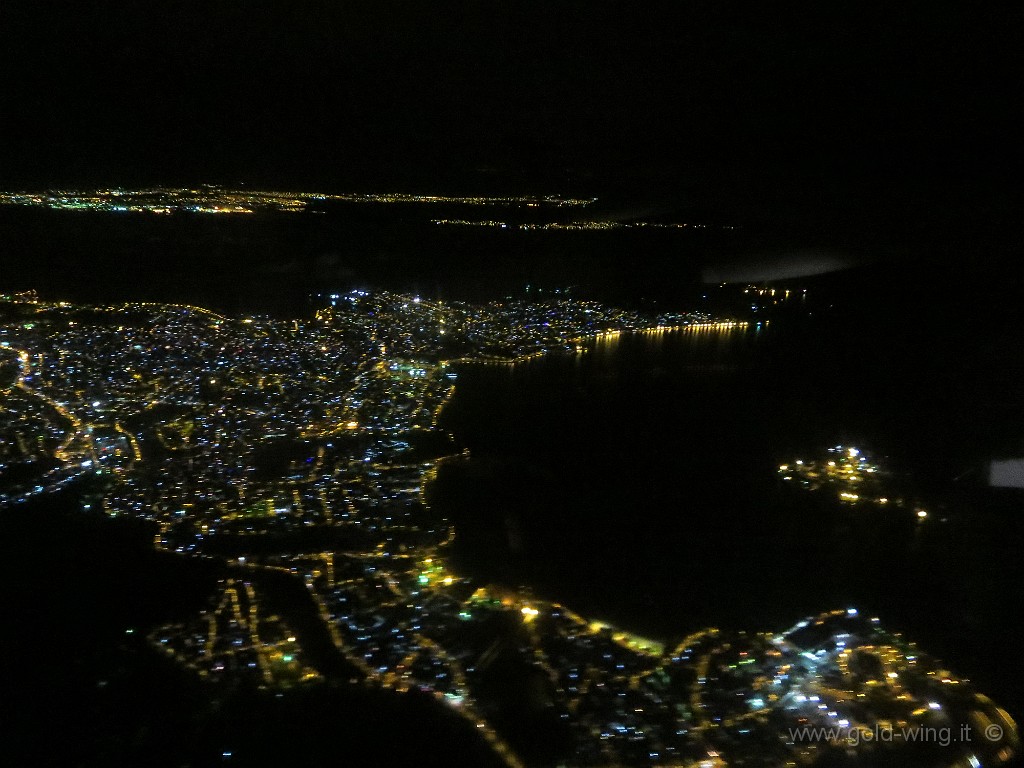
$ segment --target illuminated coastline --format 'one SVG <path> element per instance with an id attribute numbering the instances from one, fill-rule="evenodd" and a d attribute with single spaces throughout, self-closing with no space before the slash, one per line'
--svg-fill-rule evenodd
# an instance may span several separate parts
<path id="1" fill-rule="evenodd" d="M 27 432 L 53 409 L 61 418 L 46 449 L 63 469 L 29 487 L 4 488 L 0 503 L 8 507 L 67 486 L 82 462 L 101 484 L 82 503 L 155 524 L 154 547 L 179 556 L 224 561 L 233 574 L 193 620 L 155 627 L 148 635 L 152 645 L 204 679 L 242 679 L 272 690 L 315 684 L 323 678 L 285 618 L 265 611 L 255 583 L 262 571 L 289 575 L 303 583 L 334 646 L 365 683 L 399 692 L 422 691 L 466 720 L 510 767 L 524 764 L 484 714 L 496 701 L 482 683 L 501 648 L 508 648 L 545 674 L 551 705 L 568 723 L 574 762 L 631 763 L 640 749 L 654 765 L 719 766 L 751 758 L 739 736 L 757 733 L 751 744 L 776 743 L 780 759 L 811 762 L 824 745 L 779 738 L 804 725 L 835 729 L 835 739 L 855 750 L 869 750 L 863 734 L 883 722 L 905 729 L 932 727 L 946 720 L 1002 729 L 1000 739 L 961 745 L 949 752 L 947 764 L 1007 762 L 1018 747 L 1016 727 L 1008 714 L 925 654 L 851 609 L 811 617 L 783 634 L 703 631 L 670 648 L 520 590 L 475 582 L 450 570 L 444 553 L 456 536 L 455 526 L 426 504 L 424 493 L 440 465 L 461 456 L 437 427 L 440 415 L 457 390 L 455 360 L 490 361 L 493 349 L 522 350 L 503 365 L 635 333 L 733 333 L 751 330 L 746 322 L 697 317 L 648 318 L 587 301 L 459 303 L 384 292 L 355 291 L 328 296 L 314 318 L 298 320 L 225 316 L 190 305 L 130 304 L 85 307 L 25 295 L 4 298 L 0 340 L 16 383 L 5 390 L 4 444 L 19 446 L 4 462 L 31 467 L 38 457 Z M 877 468 L 856 449 L 840 448 L 822 482 L 866 485 Z M 481 351 L 446 360 L 441 351 L 454 345 Z"/>

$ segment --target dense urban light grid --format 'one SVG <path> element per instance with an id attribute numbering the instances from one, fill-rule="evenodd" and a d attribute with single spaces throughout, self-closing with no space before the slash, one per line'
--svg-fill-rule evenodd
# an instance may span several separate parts
<path id="1" fill-rule="evenodd" d="M 457 385 L 456 359 L 464 364 L 510 362 L 544 354 L 582 355 L 591 341 L 622 333 L 742 333 L 748 324 L 691 314 L 649 318 L 586 301 L 473 305 L 391 293 L 356 291 L 318 296 L 321 308 L 309 319 L 231 318 L 195 306 L 135 304 L 86 306 L 40 300 L 31 294 L 3 297 L 0 344 L 5 356 L 3 506 L 13 506 L 87 476 L 95 481 L 84 505 L 156 523 L 155 547 L 188 557 L 228 559 L 235 572 L 200 617 L 152 630 L 150 642 L 205 679 L 247 679 L 275 690 L 321 679 L 305 659 L 301 641 L 281 618 L 263 609 L 251 576 L 269 570 L 302 580 L 336 646 L 363 679 L 399 691 L 424 690 L 472 722 L 509 766 L 522 763 L 488 722 L 475 682 L 508 642 L 551 680 L 561 714 L 571 725 L 575 761 L 712 766 L 771 751 L 780 759 L 812 760 L 820 743 L 780 741 L 773 736 L 784 727 L 834 727 L 853 745 L 882 722 L 922 728 L 953 721 L 1000 727 L 1000 739 L 966 742 L 943 759 L 951 766 L 963 756 L 995 765 L 1010 759 L 1017 740 L 1011 716 L 915 648 L 849 609 L 806 620 L 784 634 L 735 635 L 708 628 L 673 648 L 581 616 L 560 604 L 461 577 L 447 566 L 444 552 L 458 532 L 424 502 L 424 489 L 452 449 L 436 420 Z M 837 446 L 824 459 L 780 465 L 780 476 L 810 489 L 835 485 L 842 501 L 885 504 L 883 473 L 856 448 Z"/>

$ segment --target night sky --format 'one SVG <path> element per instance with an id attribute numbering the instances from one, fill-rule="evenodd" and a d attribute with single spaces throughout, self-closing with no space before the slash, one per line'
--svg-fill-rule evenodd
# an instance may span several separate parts
<path id="1" fill-rule="evenodd" d="M 966 209 L 971 216 L 1008 216 L 1021 166 L 1018 115 L 1022 110 L 1022 7 L 979 3 L 829 3 L 735 7 L 720 2 L 620 3 L 207 2 L 74 4 L 7 0 L 0 7 L 0 53 L 3 69 L 0 187 L 19 188 L 97 184 L 117 185 L 218 183 L 301 189 L 477 193 L 527 192 L 604 195 L 642 203 L 664 200 L 742 220 L 857 218 L 943 220 Z"/>

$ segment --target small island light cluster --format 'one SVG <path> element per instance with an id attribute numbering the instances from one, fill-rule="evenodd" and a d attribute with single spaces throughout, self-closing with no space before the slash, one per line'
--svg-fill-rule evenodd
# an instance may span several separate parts
<path id="1" fill-rule="evenodd" d="M 779 466 L 778 473 L 783 481 L 790 482 L 808 491 L 827 489 L 834 490 L 841 502 L 852 505 L 863 504 L 901 508 L 912 506 L 915 515 L 922 520 L 928 518 L 928 511 L 918 505 L 910 504 L 903 491 L 898 488 L 893 475 L 872 461 L 858 448 L 839 445 L 828 449 L 825 456 L 812 460 L 797 459 Z"/>

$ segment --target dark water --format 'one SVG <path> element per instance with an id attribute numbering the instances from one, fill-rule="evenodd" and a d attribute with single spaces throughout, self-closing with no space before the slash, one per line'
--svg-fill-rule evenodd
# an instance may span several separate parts
<path id="1" fill-rule="evenodd" d="M 780 630 L 807 613 L 855 605 L 905 633 L 1020 714 L 1022 666 L 1009 626 L 1024 590 L 1022 499 L 985 489 L 979 469 L 990 456 L 1011 449 L 1019 438 L 1019 403 L 1008 379 L 977 366 L 949 366 L 948 354 L 971 355 L 967 338 L 950 327 L 886 326 L 885 336 L 858 334 L 843 321 L 743 331 L 626 336 L 596 344 L 582 357 L 549 357 L 510 367 L 466 365 L 444 422 L 471 451 L 470 461 L 446 466 L 432 489 L 433 503 L 454 518 L 458 534 L 454 555 L 459 568 L 480 578 L 528 588 L 594 616 L 669 639 L 701 626 Z M 839 443 L 859 446 L 900 472 L 932 514 L 923 524 L 909 511 L 873 511 L 840 506 L 831 493 L 809 494 L 791 490 L 776 479 L 777 464 Z"/>

